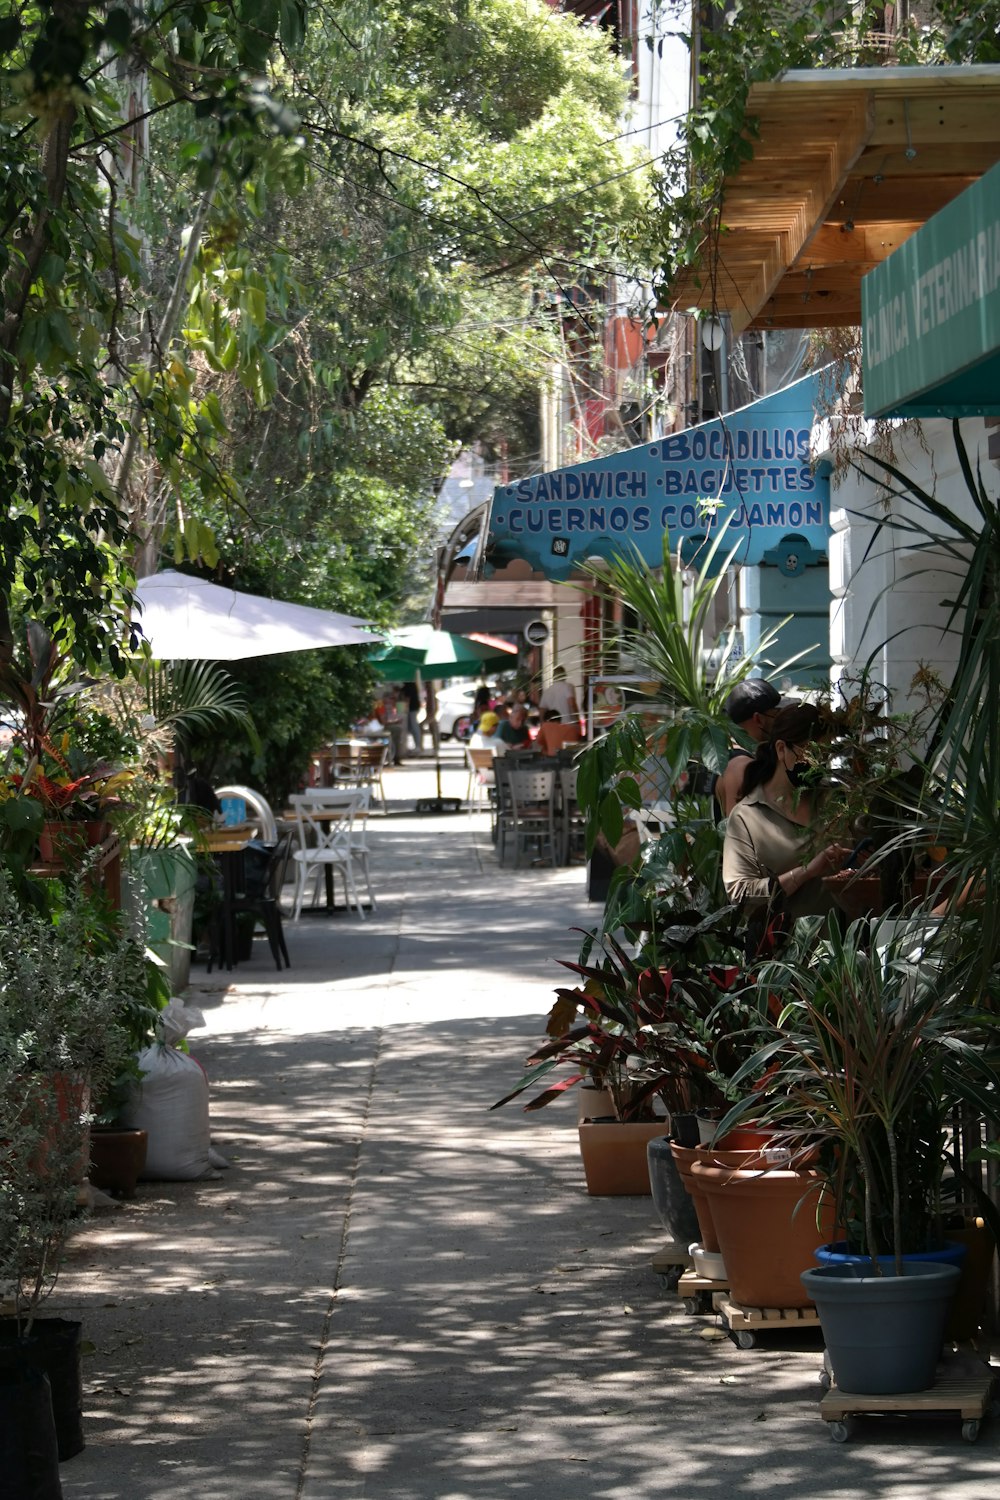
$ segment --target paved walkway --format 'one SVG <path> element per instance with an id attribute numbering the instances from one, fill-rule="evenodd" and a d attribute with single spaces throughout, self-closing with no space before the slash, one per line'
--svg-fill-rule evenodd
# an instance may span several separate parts
<path id="1" fill-rule="evenodd" d="M 498 872 L 484 814 L 414 817 L 413 798 L 434 793 L 426 768 L 406 765 L 390 776 L 391 817 L 373 819 L 373 871 L 379 904 L 372 918 L 307 916 L 287 930 L 294 968 L 277 977 L 261 940 L 231 986 L 197 968 L 191 997 L 205 1008 L 207 1031 L 190 1039 L 212 1080 L 213 1139 L 232 1164 L 219 1178 L 194 1184 L 144 1183 L 132 1204 L 95 1218 L 76 1239 L 51 1311 L 82 1318 L 92 1347 L 85 1360 L 87 1450 L 61 1468 L 68 1500 L 581 1500 L 709 1500 L 764 1496 L 768 1500 L 994 1500 L 1000 1491 L 1000 1423 L 987 1424 L 976 1448 L 962 1444 L 957 1421 L 877 1421 L 850 1445 L 834 1446 L 817 1414 L 819 1346 L 810 1336 L 774 1336 L 769 1347 L 741 1353 L 705 1319 L 689 1319 L 648 1268 L 664 1236 L 647 1199 L 591 1199 L 585 1194 L 570 1099 L 535 1116 L 487 1107 L 515 1082 L 576 941 L 571 929 L 597 919 L 584 900 L 582 869 Z M 464 791 L 461 772 L 447 769 L 445 795 Z"/>

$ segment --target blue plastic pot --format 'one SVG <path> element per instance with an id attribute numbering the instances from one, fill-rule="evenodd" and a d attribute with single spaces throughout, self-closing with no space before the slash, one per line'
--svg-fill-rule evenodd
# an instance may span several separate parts
<path id="1" fill-rule="evenodd" d="M 938 1250 L 903 1253 L 903 1262 L 922 1262 L 953 1265 L 961 1268 L 966 1256 L 966 1244 L 950 1241 Z M 848 1251 L 846 1241 L 840 1241 L 818 1247 L 814 1252 L 815 1258 L 820 1265 L 851 1265 L 865 1268 L 871 1265 L 870 1257 Z M 877 1260 L 882 1269 L 892 1271 L 895 1265 L 895 1257 L 891 1255 L 880 1255 Z"/>

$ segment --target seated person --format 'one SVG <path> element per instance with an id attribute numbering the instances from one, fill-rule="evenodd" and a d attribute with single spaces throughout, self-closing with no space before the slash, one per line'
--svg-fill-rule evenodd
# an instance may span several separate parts
<path id="1" fill-rule="evenodd" d="M 581 737 L 578 722 L 563 723 L 559 712 L 554 709 L 543 709 L 542 714 L 542 722 L 538 731 L 535 742 L 545 755 L 555 756 L 564 745 L 579 742 Z"/>
<path id="2" fill-rule="evenodd" d="M 508 718 L 500 723 L 496 733 L 507 749 L 516 748 L 526 748 L 531 745 L 531 737 L 527 719 L 527 710 L 523 704 L 515 703 L 511 709 Z"/>
<path id="3" fill-rule="evenodd" d="M 498 740 L 496 732 L 501 721 L 496 713 L 491 710 L 486 710 L 480 716 L 477 727 L 469 739 L 469 747 L 480 749 L 484 748 L 489 749 L 495 754 L 505 754 L 507 747 Z"/>
<path id="4" fill-rule="evenodd" d="M 835 903 L 822 878 L 841 869 L 850 849 L 822 838 L 823 790 L 812 782 L 816 769 L 807 758 L 811 747 L 829 735 L 820 708 L 802 703 L 776 711 L 769 739 L 759 742 L 755 758 L 745 760 L 741 796 L 729 817 L 723 847 L 723 879 L 729 901 L 741 906 L 757 929 L 778 913 L 787 918 L 825 914 Z"/>

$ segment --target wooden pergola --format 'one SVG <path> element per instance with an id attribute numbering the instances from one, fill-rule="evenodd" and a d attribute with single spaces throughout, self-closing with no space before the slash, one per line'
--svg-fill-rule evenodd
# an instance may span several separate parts
<path id="1" fill-rule="evenodd" d="M 841 327 L 861 324 L 861 278 L 1000 159 L 1000 68 L 987 66 L 790 71 L 777 81 L 753 85 L 747 111 L 760 122 L 753 155 L 723 186 L 722 233 L 697 266 L 681 273 L 671 287 L 671 302 L 678 313 L 694 309 L 730 315 L 733 330 Z"/>

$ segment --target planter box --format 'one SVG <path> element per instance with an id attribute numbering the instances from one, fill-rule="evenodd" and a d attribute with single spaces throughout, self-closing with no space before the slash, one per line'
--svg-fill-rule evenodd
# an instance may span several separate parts
<path id="1" fill-rule="evenodd" d="M 189 983 L 192 948 L 192 928 L 195 898 L 196 864 L 185 846 L 174 848 L 130 851 L 128 865 L 129 880 L 128 903 L 145 911 L 147 944 L 167 966 L 170 972 L 171 992 L 177 996 Z"/>
<path id="2" fill-rule="evenodd" d="M 666 1120 L 648 1122 L 590 1121 L 579 1122 L 578 1129 L 588 1194 L 595 1196 L 649 1196 L 651 1192 L 647 1158 L 647 1144 L 650 1140 L 668 1133 L 669 1125 Z"/>

